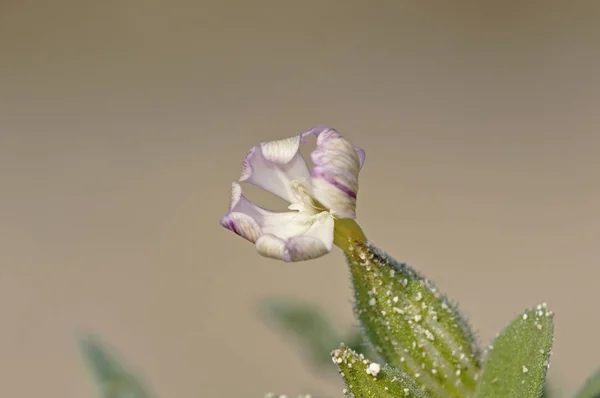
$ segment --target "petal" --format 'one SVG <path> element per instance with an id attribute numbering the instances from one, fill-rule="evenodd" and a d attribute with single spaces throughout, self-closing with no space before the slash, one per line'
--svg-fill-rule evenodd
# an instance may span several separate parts
<path id="1" fill-rule="evenodd" d="M 261 229 L 258 222 L 261 218 L 264 210 L 255 205 L 242 195 L 242 190 L 239 184 L 233 182 L 232 187 L 231 201 L 229 213 L 222 217 L 220 221 L 221 225 L 237 234 L 254 243 L 261 236 Z"/>
<path id="2" fill-rule="evenodd" d="M 285 139 L 263 143 L 251 149 L 244 159 L 243 164 L 242 173 L 239 180 L 241 182 L 246 181 L 262 188 L 292 203 L 296 201 L 291 185 L 291 181 L 296 180 L 310 180 L 310 172 L 304 159 L 299 152 L 300 136 Z"/>
<path id="3" fill-rule="evenodd" d="M 271 212 L 255 205 L 245 197 L 239 184 L 233 182 L 230 210 L 221 220 L 221 225 L 248 240 L 255 243 L 260 254 L 268 257 L 281 259 L 285 261 L 299 261 L 319 257 L 331 251 L 333 245 L 334 219 L 328 211 L 316 215 L 300 212 Z"/>
<path id="4" fill-rule="evenodd" d="M 332 250 L 334 238 L 334 232 L 335 222 L 334 218 L 330 212 L 323 212 L 315 216 L 315 220 L 309 229 L 305 233 L 305 235 L 316 238 L 323 242 L 328 252 Z"/>
<path id="5" fill-rule="evenodd" d="M 305 235 L 310 229 L 314 221 L 314 216 L 310 214 L 295 211 L 289 212 L 272 212 L 264 210 L 264 213 L 259 221 L 260 226 L 263 234 L 270 234 L 276 236 L 281 239 L 287 240 L 295 236 Z"/>
<path id="6" fill-rule="evenodd" d="M 314 223 L 304 235 L 295 236 L 291 237 L 286 240 L 273 234 L 264 234 L 257 240 L 256 245 L 257 251 L 262 255 L 266 257 L 282 260 L 288 262 L 302 261 L 320 257 L 330 252 L 333 244 L 333 235 L 334 221 L 332 217 L 328 216 L 321 220 Z"/>
<path id="7" fill-rule="evenodd" d="M 254 243 L 260 238 L 261 234 L 260 228 L 254 219 L 246 214 L 242 213 L 230 213 L 221 218 L 220 223 L 222 226 L 232 231 L 242 237 Z"/>
<path id="8" fill-rule="evenodd" d="M 229 213 L 221 219 L 221 225 L 228 229 L 249 240 L 255 242 L 262 234 L 271 234 L 285 240 L 291 237 L 305 234 L 311 227 L 315 220 L 315 216 L 309 213 L 293 211 L 289 212 L 271 212 L 256 205 L 246 198 L 242 193 L 242 189 L 240 184 L 233 182 L 232 189 L 230 209 Z"/>
<path id="9" fill-rule="evenodd" d="M 315 198 L 330 210 L 336 216 L 343 218 L 356 218 L 355 210 L 358 187 L 358 175 L 365 158 L 365 152 L 361 149 L 354 146 L 342 137 L 336 130 L 322 126 L 318 126 L 305 132 L 301 136 L 301 140 L 312 134 L 317 135 L 317 148 L 310 154 L 315 166 L 312 171 L 312 191 Z"/>
<path id="10" fill-rule="evenodd" d="M 309 236 L 320 240 L 329 252 L 333 245 L 334 219 L 330 213 L 325 211 L 316 215 L 300 212 L 272 212 L 260 209 L 263 213 L 261 219 L 258 220 L 258 224 L 261 228 L 262 234 L 275 236 L 280 239 L 287 241 L 299 236 Z"/>
<path id="11" fill-rule="evenodd" d="M 309 135 L 314 135 L 318 137 L 322 134 L 332 132 L 339 137 L 342 137 L 340 133 L 333 129 L 323 125 L 319 125 L 306 131 L 301 134 L 300 139 L 301 141 L 305 141 L 306 137 L 311 136 Z M 366 156 L 365 151 L 361 148 L 357 146 L 352 145 L 359 159 L 359 169 L 361 169 L 364 163 Z"/>

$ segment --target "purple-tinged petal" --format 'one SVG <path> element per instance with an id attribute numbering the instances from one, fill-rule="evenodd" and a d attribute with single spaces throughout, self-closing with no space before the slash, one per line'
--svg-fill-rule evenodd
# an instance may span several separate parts
<path id="1" fill-rule="evenodd" d="M 312 129 L 302 134 L 302 138 L 312 134 L 317 135 L 317 148 L 310 154 L 315 166 L 312 171 L 312 190 L 313 196 L 336 216 L 342 218 L 356 218 L 356 200 L 358 189 L 358 175 L 365 157 L 364 151 L 354 146 L 342 137 L 336 130 L 320 126 Z"/>
<path id="2" fill-rule="evenodd" d="M 296 180 L 310 180 L 310 172 L 306 162 L 299 152 L 300 136 L 291 137 L 291 138 L 262 143 L 249 151 L 244 160 L 242 166 L 242 172 L 239 181 L 251 183 L 279 196 L 291 203 L 295 202 L 295 197 L 291 185 L 291 181 Z"/>
<path id="3" fill-rule="evenodd" d="M 323 125 L 319 125 L 303 132 L 300 137 L 301 142 L 305 142 L 306 138 L 312 135 L 319 137 L 323 133 L 327 133 L 332 132 L 338 135 L 336 136 L 343 137 L 336 130 Z M 366 156 L 366 154 L 364 150 L 358 146 L 352 145 L 359 159 L 359 169 L 361 169 L 364 163 Z"/>
<path id="4" fill-rule="evenodd" d="M 254 219 L 248 215 L 243 213 L 229 213 L 221 218 L 220 223 L 221 225 L 242 237 L 254 243 L 260 238 L 261 234 L 260 228 Z"/>
<path id="5" fill-rule="evenodd" d="M 262 213 L 264 210 L 258 207 L 242 195 L 242 190 L 239 184 L 233 182 L 231 195 L 230 212 L 220 219 L 220 224 L 224 227 L 252 242 L 255 243 L 262 233 L 258 221 L 262 219 Z"/>

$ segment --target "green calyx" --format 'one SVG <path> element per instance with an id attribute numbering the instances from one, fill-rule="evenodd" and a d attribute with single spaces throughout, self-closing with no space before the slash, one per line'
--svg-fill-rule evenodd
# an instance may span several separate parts
<path id="1" fill-rule="evenodd" d="M 341 219 L 336 219 L 334 226 L 334 244 L 347 253 L 352 244 L 356 244 L 358 242 L 366 242 L 367 238 L 358 223 L 354 219 L 345 218 Z"/>
<path id="2" fill-rule="evenodd" d="M 399 263 L 366 241 L 351 241 L 345 250 L 355 292 L 355 312 L 362 324 L 366 335 L 378 353 L 388 364 L 408 374 L 435 396 L 464 397 L 473 395 L 481 365 L 480 353 L 468 323 L 452 304 L 436 289 L 432 283 L 404 264 Z"/>

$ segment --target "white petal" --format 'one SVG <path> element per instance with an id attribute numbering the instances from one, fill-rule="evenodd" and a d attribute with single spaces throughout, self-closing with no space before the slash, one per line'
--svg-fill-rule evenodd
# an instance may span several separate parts
<path id="1" fill-rule="evenodd" d="M 289 258 L 286 260 L 292 262 L 299 261 L 303 261 L 317 258 L 329 253 L 332 249 L 328 249 L 320 239 L 309 236 L 298 236 L 290 239 L 287 243 Z"/>
<path id="2" fill-rule="evenodd" d="M 255 205 L 242 194 L 242 189 L 239 184 L 234 182 L 232 188 L 230 211 L 222 220 L 221 224 L 227 228 L 245 237 L 246 234 L 241 234 L 236 223 L 238 220 L 247 224 L 250 222 L 246 219 L 251 219 L 258 230 L 259 235 L 266 234 L 272 234 L 280 238 L 285 240 L 290 237 L 305 234 L 311 227 L 315 220 L 315 216 L 311 214 L 304 212 L 293 211 L 289 212 L 272 212 Z M 251 241 L 255 242 L 257 238 Z"/>
<path id="3" fill-rule="evenodd" d="M 286 261 L 300 261 L 312 259 L 325 255 L 331 251 L 333 243 L 334 220 L 330 213 L 324 212 L 318 215 L 310 217 L 310 224 L 307 224 L 307 219 L 298 219 L 287 224 L 281 224 L 278 229 L 271 227 L 271 232 L 261 236 L 256 243 L 257 250 L 261 255 Z M 277 218 L 281 221 L 290 216 L 288 212 L 283 214 L 278 214 Z M 270 222 L 273 227 L 275 218 L 276 217 L 270 216 Z"/>
<path id="4" fill-rule="evenodd" d="M 329 212 L 323 212 L 316 215 L 299 212 L 286 212 L 276 213 L 263 210 L 263 214 L 258 223 L 260 226 L 263 234 L 268 234 L 273 235 L 283 240 L 288 240 L 295 237 L 302 236 L 308 236 L 316 238 L 323 242 L 327 249 L 331 250 L 333 243 L 334 220 L 332 216 Z"/>
<path id="5" fill-rule="evenodd" d="M 342 137 L 337 131 L 324 127 L 318 127 L 303 133 L 302 137 L 312 134 L 317 135 L 317 148 L 310 154 L 315 166 L 312 171 L 312 191 L 315 198 L 330 210 L 334 215 L 344 218 L 356 218 L 356 200 L 358 189 L 358 175 L 365 157 L 364 151 L 354 146 Z"/>
<path id="6" fill-rule="evenodd" d="M 317 215 L 304 212 L 273 212 L 260 208 L 243 196 L 241 186 L 233 182 L 231 199 L 230 212 L 221 219 L 221 225 L 254 243 L 263 235 L 271 235 L 285 242 L 296 237 L 305 235 L 319 240 L 329 252 L 332 248 L 333 240 L 334 220 L 329 212 L 323 212 Z"/>
<path id="7" fill-rule="evenodd" d="M 289 212 L 271 212 L 264 210 L 259 222 L 263 234 L 271 234 L 281 239 L 286 240 L 292 237 L 306 234 L 310 229 L 315 220 L 315 216 L 307 213 L 303 213 L 295 211 Z"/>
<path id="8" fill-rule="evenodd" d="M 256 244 L 257 251 L 262 255 L 266 257 L 282 260 L 288 262 L 302 261 L 320 257 L 330 252 L 325 246 L 323 242 L 317 238 L 309 236 L 298 236 L 285 241 L 273 235 L 267 234 L 260 237 Z"/>
<path id="9" fill-rule="evenodd" d="M 305 233 L 305 235 L 316 238 L 323 242 L 328 251 L 332 251 L 331 250 L 333 246 L 334 234 L 334 219 L 330 212 L 323 212 L 315 216 L 315 220 L 309 229 Z"/>
<path id="10" fill-rule="evenodd" d="M 243 162 L 243 167 L 240 181 L 245 181 L 251 183 L 279 196 L 291 203 L 295 202 L 295 197 L 291 185 L 291 180 L 310 180 L 310 172 L 306 163 L 299 151 L 300 137 L 297 136 L 286 139 L 263 143 L 258 146 L 253 148 L 246 156 Z"/>
<path id="11" fill-rule="evenodd" d="M 291 212 L 271 212 L 256 205 L 246 198 L 242 193 L 242 189 L 240 184 L 233 182 L 232 186 L 230 210 L 221 220 L 221 225 L 243 237 L 255 243 L 261 234 L 273 234 L 283 239 L 302 234 L 306 232 L 310 227 L 314 218 L 307 213 Z"/>
<path id="12" fill-rule="evenodd" d="M 270 234 L 266 234 L 261 236 L 256 243 L 256 248 L 258 253 L 266 257 L 280 260 L 289 261 L 289 252 L 286 247 L 286 241 L 282 239 Z"/>

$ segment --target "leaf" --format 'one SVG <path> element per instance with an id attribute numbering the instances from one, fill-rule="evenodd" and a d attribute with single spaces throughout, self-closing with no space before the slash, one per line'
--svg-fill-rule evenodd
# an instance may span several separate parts
<path id="1" fill-rule="evenodd" d="M 363 332 L 355 330 L 349 330 L 340 341 L 344 342 L 346 346 L 359 354 L 362 354 L 367 357 L 372 358 L 376 355 L 371 348 L 365 338 Z"/>
<path id="2" fill-rule="evenodd" d="M 600 370 L 599 370 L 592 376 L 591 376 L 579 390 L 575 396 L 575 398 L 600 398 Z"/>
<path id="3" fill-rule="evenodd" d="M 537 398 L 542 394 L 550 357 L 553 340 L 553 315 L 544 304 L 524 312 L 515 319 L 502 331 L 489 348 L 481 377 L 477 387 L 476 397 L 487 398 L 511 398 Z"/>
<path id="4" fill-rule="evenodd" d="M 279 297 L 272 297 L 261 302 L 261 312 L 266 322 L 275 326 L 284 332 L 294 336 L 301 346 L 303 351 L 313 363 L 320 367 L 331 369 L 329 354 L 333 348 L 337 347 L 340 341 L 344 341 L 347 345 L 359 353 L 368 354 L 370 350 L 366 343 L 362 334 L 359 330 L 350 330 L 343 334 L 338 332 L 330 320 L 320 308 L 314 305 L 295 299 Z"/>
<path id="5" fill-rule="evenodd" d="M 341 336 L 334 328 L 329 320 L 318 307 L 294 299 L 276 298 L 265 299 L 261 304 L 261 311 L 265 320 L 269 323 L 275 325 L 285 332 L 293 335 L 299 342 L 311 361 L 321 366 L 326 364 L 330 365 L 330 359 L 329 354 L 333 348 L 337 346 L 341 340 Z"/>
<path id="6" fill-rule="evenodd" d="M 120 361 L 103 346 L 98 339 L 92 336 L 86 336 L 80 340 L 80 347 L 83 355 L 98 385 L 101 392 L 101 397 L 106 398 L 151 398 L 151 395 L 134 375 L 124 368 Z"/>
<path id="7" fill-rule="evenodd" d="M 394 398 L 407 396 L 416 398 L 429 396 L 409 375 L 387 365 L 382 366 L 374 362 L 367 360 L 362 354 L 358 354 L 342 344 L 339 349 L 332 352 L 332 360 L 337 365 L 347 387 L 344 392 L 347 397 L 358 398 Z"/>
<path id="8" fill-rule="evenodd" d="M 355 293 L 355 312 L 364 328 L 366 335 L 379 355 L 390 365 L 410 375 L 423 385 L 435 396 L 468 396 L 474 393 L 476 386 L 476 377 L 480 371 L 480 351 L 466 319 L 437 289 L 433 283 L 408 266 L 400 263 L 370 244 L 356 243 L 350 244 L 346 253 Z"/>

